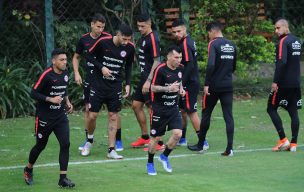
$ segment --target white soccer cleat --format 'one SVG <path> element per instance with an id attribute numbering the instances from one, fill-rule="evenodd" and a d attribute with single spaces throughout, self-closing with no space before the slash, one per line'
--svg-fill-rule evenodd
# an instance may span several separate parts
<path id="1" fill-rule="evenodd" d="M 112 159 L 123 159 L 123 156 L 122 155 L 118 155 L 116 151 L 114 150 L 111 151 L 111 152 L 107 154 L 107 158 Z"/>
<path id="2" fill-rule="evenodd" d="M 90 150 L 92 146 L 92 143 L 88 142 L 86 142 L 81 152 L 81 156 L 88 156 L 90 154 Z"/>

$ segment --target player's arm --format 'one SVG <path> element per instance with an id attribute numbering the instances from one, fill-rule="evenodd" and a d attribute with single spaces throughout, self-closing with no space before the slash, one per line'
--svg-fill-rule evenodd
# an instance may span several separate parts
<path id="1" fill-rule="evenodd" d="M 185 59 L 185 63 L 181 63 L 185 65 L 183 73 L 183 77 L 182 82 L 185 84 L 188 80 L 193 72 L 194 66 L 194 60 L 192 52 L 191 47 L 186 44 L 184 45 L 183 43 L 184 48 L 183 46 L 183 56 Z"/>
<path id="2" fill-rule="evenodd" d="M 142 91 L 144 93 L 148 93 L 150 88 L 151 82 L 153 76 L 153 72 L 156 68 L 161 62 L 160 61 L 160 57 L 156 57 L 158 58 L 154 58 L 154 60 L 151 70 L 147 79 L 143 86 Z"/>
<path id="3" fill-rule="evenodd" d="M 128 57 L 126 61 L 125 68 L 125 78 L 126 76 L 125 83 L 126 81 L 125 93 L 124 97 L 128 97 L 130 93 L 130 87 L 132 71 L 132 65 L 134 61 L 134 57 L 135 51 L 134 47 L 132 47 L 132 50 Z"/>
<path id="4" fill-rule="evenodd" d="M 281 77 L 284 72 L 284 68 L 287 63 L 287 45 L 286 41 L 283 40 L 285 39 L 281 39 L 280 42 L 277 53 L 276 60 L 276 66 L 274 76 L 273 83 L 278 83 Z"/>
<path id="5" fill-rule="evenodd" d="M 237 52 L 236 47 L 234 47 L 235 53 L 234 51 L 234 56 L 233 67 L 233 71 L 231 72 L 235 72 L 236 68 L 237 56 Z"/>
<path id="6" fill-rule="evenodd" d="M 63 100 L 62 97 L 58 96 L 53 97 L 49 97 L 43 94 L 42 91 L 45 86 L 46 86 L 47 82 L 47 77 L 42 75 L 32 89 L 31 94 L 31 98 L 32 98 L 38 101 L 50 102 L 56 104 L 60 104 L 62 101 Z"/>
<path id="7" fill-rule="evenodd" d="M 65 107 L 68 113 L 71 113 L 73 110 L 73 106 L 70 101 L 68 97 L 69 96 L 65 96 L 64 98 L 65 102 Z"/>
<path id="8" fill-rule="evenodd" d="M 208 58 L 206 74 L 205 82 L 205 86 L 209 86 L 211 82 L 211 77 L 213 73 L 215 68 L 216 52 L 215 47 L 213 42 L 209 47 L 208 52 Z"/>
<path id="9" fill-rule="evenodd" d="M 80 58 L 81 58 L 80 54 L 76 53 L 74 53 L 72 60 L 73 67 L 75 79 L 75 82 L 79 85 L 80 85 L 82 84 L 82 80 L 81 76 L 79 72 L 79 68 Z"/>

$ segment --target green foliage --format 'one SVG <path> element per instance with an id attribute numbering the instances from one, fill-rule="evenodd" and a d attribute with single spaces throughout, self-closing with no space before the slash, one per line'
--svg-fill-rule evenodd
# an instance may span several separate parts
<path id="1" fill-rule="evenodd" d="M 256 4 L 252 3 L 248 3 L 248 1 L 243 1 L 229 0 L 224 2 L 219 0 L 203 0 L 196 4 L 198 12 L 196 23 L 191 30 L 193 38 L 196 40 L 198 52 L 200 53 L 199 60 L 199 67 L 202 72 L 205 72 L 207 63 L 207 48 L 208 44 L 207 40 L 208 38 L 204 28 L 208 22 L 215 20 L 225 23 L 225 27 L 223 31 L 224 36 L 234 42 L 237 48 L 237 76 L 241 78 L 250 77 L 256 78 L 256 71 L 258 70 L 261 63 L 273 63 L 274 59 L 275 49 L 273 42 L 268 42 L 262 35 L 262 33 L 273 33 L 273 26 L 270 21 L 258 20 L 257 15 L 258 17 Z"/>
<path id="2" fill-rule="evenodd" d="M 7 61 L 4 57 L 4 59 L 0 61 L 0 90 L 1 94 L 0 101 L 0 118 L 4 118 L 22 116 L 34 113 L 35 108 L 33 100 L 30 97 L 31 86 L 30 85 L 32 81 L 31 79 L 34 74 L 41 69 L 39 63 L 34 63 L 32 67 L 29 71 L 17 64 L 13 65 L 8 65 Z"/>

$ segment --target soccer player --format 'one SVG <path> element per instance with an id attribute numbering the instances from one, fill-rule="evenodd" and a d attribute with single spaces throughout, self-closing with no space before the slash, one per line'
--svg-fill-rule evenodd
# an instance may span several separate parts
<path id="1" fill-rule="evenodd" d="M 232 110 L 233 97 L 232 74 L 235 70 L 236 66 L 236 48 L 234 44 L 230 41 L 224 38 L 221 29 L 222 27 L 220 23 L 216 22 L 210 22 L 206 27 L 210 40 L 208 47 L 208 59 L 206 75 L 204 87 L 204 91 L 202 111 L 202 118 L 200 128 L 199 140 L 197 144 L 192 146 L 188 146 L 189 150 L 203 152 L 203 146 L 206 136 L 208 130 L 210 125 L 210 118 L 213 110 L 218 100 L 220 100 L 224 118 L 226 124 L 226 128 L 227 140 L 228 140 L 226 150 L 220 155 L 227 156 L 233 156 L 233 147 L 234 125 Z"/>
<path id="2" fill-rule="evenodd" d="M 302 107 L 301 93 L 300 86 L 300 67 L 301 47 L 301 43 L 299 39 L 290 33 L 288 24 L 287 20 L 283 19 L 279 19 L 275 24 L 275 33 L 279 36 L 279 41 L 276 47 L 276 64 L 274 76 L 269 97 L 267 111 L 278 133 L 280 139 L 277 144 L 272 150 L 275 151 L 287 150 L 295 152 L 297 147 L 297 140 L 299 129 L 299 122 L 298 111 L 296 111 Z M 291 119 L 291 133 L 292 131 L 291 144 L 285 134 L 281 119 L 277 111 L 279 106 L 287 110 L 289 115 Z"/>
<path id="3" fill-rule="evenodd" d="M 151 123 L 150 138 L 148 154 L 148 162 L 146 166 L 148 175 L 156 175 L 157 173 L 154 166 L 154 157 L 156 150 L 156 146 L 158 142 L 165 133 L 168 125 L 168 130 L 172 130 L 172 134 L 167 143 L 164 152 L 160 155 L 159 160 L 163 165 L 163 168 L 168 172 L 173 172 L 168 157 L 180 139 L 182 134 L 182 120 L 181 113 L 178 106 L 179 95 L 185 96 L 185 92 L 182 86 L 182 69 L 181 65 L 182 55 L 180 48 L 176 46 L 173 46 L 168 49 L 167 57 L 167 61 L 159 65 L 155 70 L 153 76 L 151 87 L 151 96 L 152 104 Z"/>
<path id="4" fill-rule="evenodd" d="M 137 17 L 137 25 L 138 29 L 142 35 L 139 41 L 139 48 L 138 59 L 140 67 L 140 80 L 134 93 L 133 96 L 132 108 L 136 116 L 138 122 L 140 126 L 142 135 L 135 142 L 131 143 L 131 147 L 138 147 L 143 146 L 149 143 L 150 139 L 149 138 L 147 126 L 146 117 L 144 110 L 144 104 L 150 109 L 150 86 L 154 69 L 160 64 L 160 42 L 159 37 L 157 31 L 152 30 L 151 26 L 152 24 L 150 16 L 147 14 L 142 14 Z M 162 142 L 157 146 L 157 150 L 162 149 L 163 141 L 159 141 Z"/>
<path id="5" fill-rule="evenodd" d="M 130 92 L 130 85 L 132 65 L 134 59 L 135 49 L 133 43 L 130 42 L 133 33 L 131 28 L 125 24 L 121 24 L 115 36 L 111 37 L 109 36 L 100 38 L 89 50 L 87 57 L 90 62 L 94 64 L 95 68 L 93 72 L 93 79 L 90 92 L 89 107 L 88 139 L 81 153 L 82 156 L 86 156 L 90 154 L 90 150 L 93 143 L 93 135 L 96 125 L 96 119 L 101 108 L 102 104 L 106 104 L 108 112 L 108 145 L 109 145 L 107 157 L 114 159 L 120 159 L 124 157 L 116 153 L 115 146 L 115 136 L 117 129 L 119 112 L 121 111 L 122 89 L 122 83 L 123 79 L 122 74 L 124 68 L 126 85 L 124 98 L 128 96 Z"/>
<path id="6" fill-rule="evenodd" d="M 61 49 L 55 49 L 52 53 L 52 66 L 46 69 L 42 74 L 34 86 L 31 92 L 31 97 L 37 101 L 36 108 L 35 130 L 36 132 L 36 145 L 31 149 L 27 166 L 24 169 L 24 180 L 29 185 L 33 185 L 33 167 L 40 154 L 44 149 L 48 142 L 48 138 L 53 131 L 60 145 L 59 159 L 60 169 L 60 178 L 58 184 L 60 187 L 71 188 L 76 185 L 66 177 L 68 165 L 70 140 L 69 135 L 69 124 L 67 116 L 67 112 L 69 113 L 73 111 L 73 107 L 69 100 L 67 95 L 68 77 L 68 71 L 66 70 L 67 60 L 66 52 Z"/>
<path id="7" fill-rule="evenodd" d="M 187 123 L 187 117 L 188 115 L 195 130 L 197 135 L 199 134 L 200 126 L 200 120 L 197 113 L 197 97 L 199 93 L 200 88 L 199 75 L 197 61 L 197 52 L 195 43 L 189 34 L 187 34 L 187 29 L 185 24 L 182 19 L 178 19 L 173 22 L 172 27 L 172 31 L 174 36 L 177 41 L 177 45 L 181 48 L 182 52 L 182 60 L 181 62 L 184 66 L 183 77 L 183 85 L 186 92 L 186 96 L 181 99 L 179 105 L 182 113 L 183 121 L 183 133 L 178 145 L 185 146 L 187 145 L 186 137 Z M 206 151 L 209 147 L 207 140 L 204 140 L 204 147 Z"/>
<path id="8" fill-rule="evenodd" d="M 91 31 L 85 34 L 80 38 L 76 47 L 76 50 L 73 57 L 73 66 L 75 78 L 75 81 L 80 87 L 83 83 L 83 99 L 85 104 L 84 121 L 85 128 L 86 138 L 85 142 L 79 146 L 79 150 L 82 150 L 85 143 L 86 143 L 87 139 L 88 116 L 89 114 L 89 104 L 90 84 L 91 79 L 92 81 L 92 76 L 94 68 L 95 68 L 93 64 L 88 61 L 86 61 L 85 70 L 86 74 L 85 79 L 86 80 L 82 81 L 82 78 L 79 72 L 79 65 L 81 57 L 81 55 L 85 55 L 89 48 L 93 46 L 94 44 L 99 38 L 107 36 L 112 36 L 108 33 L 104 32 L 105 24 L 106 21 L 104 16 L 100 13 L 96 13 L 92 18 L 90 25 L 91 27 Z M 117 139 L 116 143 L 118 144 L 118 149 L 122 149 L 121 141 Z"/>

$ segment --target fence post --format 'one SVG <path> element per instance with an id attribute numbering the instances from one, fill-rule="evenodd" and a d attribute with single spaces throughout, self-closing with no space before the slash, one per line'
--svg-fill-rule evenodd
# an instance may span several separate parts
<path id="1" fill-rule="evenodd" d="M 45 32 L 46 40 L 45 44 L 46 46 L 45 51 L 46 49 L 47 62 L 47 66 L 48 68 L 51 64 L 51 53 L 54 48 L 54 31 L 53 26 L 54 28 L 53 21 L 53 15 L 52 4 L 52 0 L 45 0 Z"/>
<path id="2" fill-rule="evenodd" d="M 189 11 L 190 7 L 189 0 L 180 0 L 181 12 L 182 17 L 184 20 L 186 24 L 188 30 L 189 28 Z"/>

